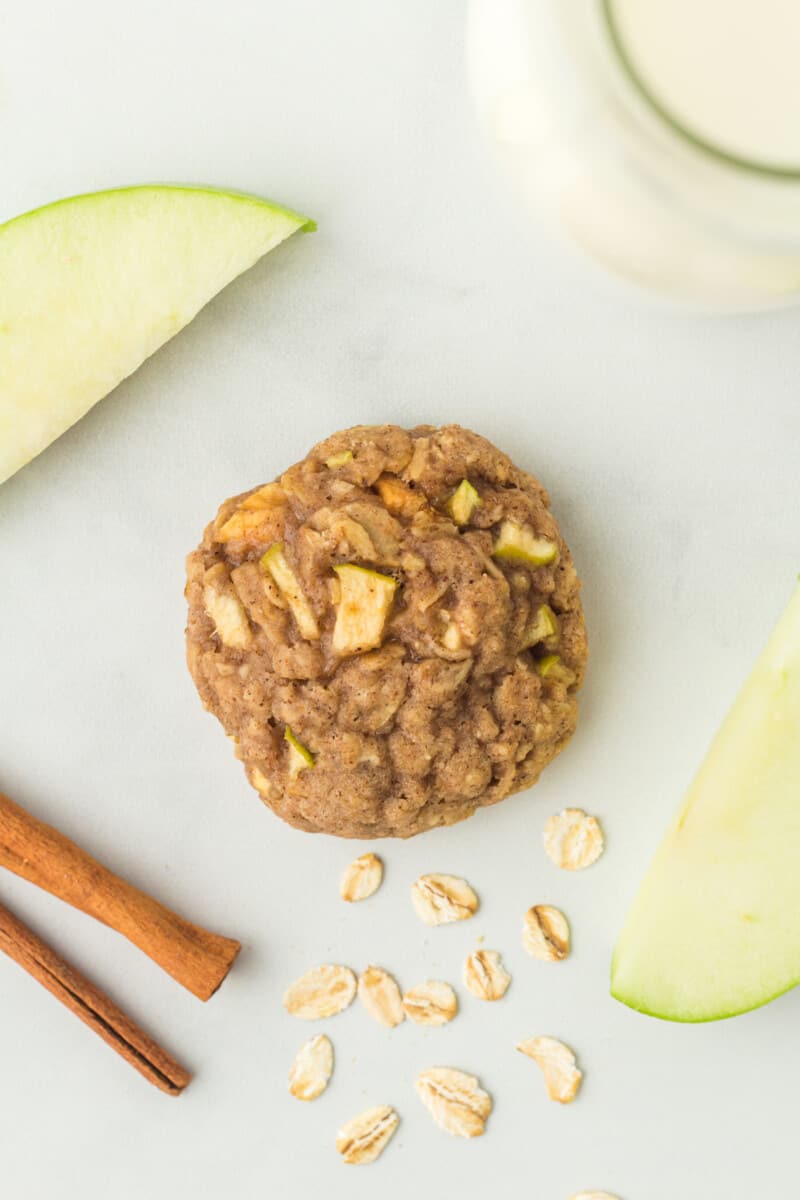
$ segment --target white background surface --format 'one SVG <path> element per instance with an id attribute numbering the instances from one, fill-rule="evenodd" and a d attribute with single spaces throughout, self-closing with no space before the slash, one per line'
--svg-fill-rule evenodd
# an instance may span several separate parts
<path id="1" fill-rule="evenodd" d="M 240 937 L 247 949 L 223 990 L 204 1007 L 117 936 L 11 876 L 0 878 L 0 895 L 198 1073 L 187 1095 L 174 1102 L 149 1087 L 11 962 L 0 962 L 0 1192 L 10 1200 L 306 1197 L 519 1196 L 564 1200 L 580 1189 L 606 1188 L 626 1200 L 742 1200 L 795 1193 L 797 994 L 734 1022 L 684 1029 L 633 1015 L 607 997 L 609 951 L 633 890 L 716 725 L 789 594 L 798 566 L 799 319 L 796 313 L 723 320 L 665 312 L 610 290 L 523 231 L 477 140 L 465 81 L 461 4 L 232 0 L 223 5 L 142 0 L 134 6 L 30 0 L 0 13 L 0 219 L 69 193 L 132 182 L 185 179 L 263 192 L 317 217 L 319 233 L 294 239 L 235 284 L 131 380 L 0 491 L 0 787 L 189 917 Z M 583 576 L 593 655 L 577 738 L 538 787 L 454 829 L 379 848 L 388 865 L 383 891 L 362 907 L 338 901 L 339 871 L 363 846 L 291 831 L 259 805 L 217 724 L 203 712 L 183 663 L 183 558 L 222 498 L 271 477 L 334 427 L 379 421 L 460 421 L 487 434 L 545 480 Z M 460 963 L 479 933 L 504 954 L 515 981 L 502 1003 L 488 1007 L 461 993 L 463 1013 L 445 1030 L 380 1029 L 356 1006 L 327 1024 L 338 1055 L 333 1085 L 313 1106 L 289 1098 L 285 1078 L 294 1051 L 314 1030 L 282 1013 L 282 990 L 303 969 L 324 960 L 387 965 L 406 987 L 430 975 L 460 981 Z M 417 1069 L 440 1063 L 474 1070 L 496 1099 L 487 1137 L 467 1144 L 436 1130 L 411 1089 Z M 542 855 L 540 830 L 548 813 L 570 803 L 597 811 L 609 834 L 605 859 L 578 878 L 557 872 Z M 482 911 L 472 923 L 427 932 L 409 908 L 408 885 L 423 869 L 463 873 L 482 894 Z M 574 1045 L 587 1074 L 580 1100 L 567 1110 L 548 1102 L 535 1066 L 512 1050 L 518 1037 L 552 1032 Z M 371 1103 L 395 1104 L 403 1126 L 379 1164 L 359 1171 L 341 1166 L 332 1144 L 339 1124 Z M 574 923 L 574 956 L 552 968 L 524 956 L 518 935 L 525 908 L 543 900 L 562 905 Z"/>

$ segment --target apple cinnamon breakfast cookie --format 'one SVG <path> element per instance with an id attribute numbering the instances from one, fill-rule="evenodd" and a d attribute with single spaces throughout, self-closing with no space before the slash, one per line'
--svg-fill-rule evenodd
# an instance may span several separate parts
<path id="1" fill-rule="evenodd" d="M 483 437 L 458 427 L 361 427 L 333 434 L 277 480 L 225 502 L 188 561 L 188 664 L 202 699 L 232 737 L 252 784 L 275 813 L 299 828 L 353 837 L 407 836 L 461 819 L 534 783 L 574 731 L 587 650 L 578 576 L 551 512 L 546 490 Z"/>

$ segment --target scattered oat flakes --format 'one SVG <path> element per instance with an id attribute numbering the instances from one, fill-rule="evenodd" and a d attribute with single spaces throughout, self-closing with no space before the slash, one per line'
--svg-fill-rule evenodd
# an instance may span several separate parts
<path id="1" fill-rule="evenodd" d="M 343 900 L 350 902 L 360 901 L 370 897 L 377 891 L 381 884 L 383 875 L 383 862 L 378 856 L 371 852 L 358 857 L 345 868 L 340 885 L 340 893 Z"/>
<path id="2" fill-rule="evenodd" d="M 364 1165 L 375 1161 L 383 1151 L 398 1127 L 399 1117 L 392 1107 L 384 1105 L 369 1108 L 345 1124 L 339 1131 L 336 1141 L 336 1147 L 344 1162 L 351 1165 Z"/>
<path id="3" fill-rule="evenodd" d="M 511 977 L 502 963 L 499 951 L 481 949 L 470 954 L 465 961 L 463 971 L 464 984 L 471 993 L 481 1000 L 496 1001 L 503 997 L 511 982 Z"/>
<path id="4" fill-rule="evenodd" d="M 596 818 L 588 815 L 583 810 L 570 808 L 552 816 L 547 821 L 543 835 L 545 851 L 556 866 L 568 870 L 581 870 L 593 864 L 602 854 L 604 847 L 604 840 L 602 830 Z"/>
<path id="5" fill-rule="evenodd" d="M 579 1089 L 583 1073 L 577 1068 L 575 1056 L 571 1049 L 557 1039 L 549 1037 L 537 1037 L 524 1040 L 517 1044 L 516 1049 L 534 1060 L 542 1070 L 549 1098 L 562 1104 L 567 1104 L 573 1101 Z"/>
<path id="6" fill-rule="evenodd" d="M 390 1028 L 398 1025 L 404 1020 L 405 1014 L 400 989 L 394 978 L 383 969 L 375 966 L 369 966 L 358 979 L 358 994 L 362 1003 L 370 1015 L 379 1023 Z"/>
<path id="7" fill-rule="evenodd" d="M 618 1200 L 617 1197 L 609 1193 L 602 1191 L 593 1191 L 589 1192 L 582 1192 L 573 1196 L 570 1200 Z"/>
<path id="8" fill-rule="evenodd" d="M 548 905 L 537 905 L 530 908 L 525 915 L 522 936 L 523 947 L 530 955 L 541 960 L 551 962 L 564 960 L 568 955 L 570 948 L 570 929 L 566 918 L 560 910 Z"/>
<path id="9" fill-rule="evenodd" d="M 419 877 L 412 886 L 412 903 L 417 914 L 423 922 L 431 926 L 444 924 L 466 919 L 474 915 L 478 908 L 478 898 L 468 883 L 461 878 L 445 874 L 427 874 Z"/>
<path id="10" fill-rule="evenodd" d="M 439 1067 L 423 1071 L 416 1080 L 415 1089 L 436 1124 L 446 1131 L 456 1136 L 470 1138 L 480 1136 L 485 1132 L 485 1124 L 492 1110 L 492 1099 L 480 1086 L 476 1078 L 459 1070 Z"/>
<path id="11" fill-rule="evenodd" d="M 314 1100 L 326 1089 L 333 1070 L 333 1048 L 329 1039 L 325 1034 L 320 1034 L 306 1042 L 297 1053 L 289 1074 L 289 1092 L 299 1100 L 308 1101 Z"/>
<path id="12" fill-rule="evenodd" d="M 289 1014 L 304 1020 L 314 1020 L 331 1016 L 348 1007 L 356 995 L 356 978 L 348 967 L 327 964 L 310 970 L 290 985 L 284 995 L 284 1006 Z"/>
<path id="13" fill-rule="evenodd" d="M 457 1000 L 455 992 L 449 984 L 438 981 L 427 981 L 407 991 L 402 998 L 403 1006 L 407 1016 L 417 1024 L 432 1026 L 441 1026 L 452 1020 L 457 1011 Z"/>

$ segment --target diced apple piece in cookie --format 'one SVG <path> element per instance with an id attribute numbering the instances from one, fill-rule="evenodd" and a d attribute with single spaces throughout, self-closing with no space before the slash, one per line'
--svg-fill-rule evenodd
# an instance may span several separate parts
<path id="1" fill-rule="evenodd" d="M 354 564 L 342 564 L 334 568 L 340 582 L 340 597 L 331 647 L 336 654 L 345 655 L 378 647 L 381 643 L 384 626 L 397 586 L 397 581 L 393 578 Z"/>
<path id="2" fill-rule="evenodd" d="M 288 725 L 284 732 L 284 739 L 289 747 L 289 779 L 295 779 L 300 772 L 315 765 L 314 755 L 296 737 Z"/>
<path id="3" fill-rule="evenodd" d="M 537 537 L 529 527 L 520 525 L 515 521 L 507 520 L 502 523 L 493 551 L 493 556 L 497 558 L 522 562 L 535 567 L 546 565 L 556 560 L 558 553 L 557 545 L 548 539 Z"/>
<path id="4" fill-rule="evenodd" d="M 261 566 L 272 578 L 286 599 L 302 636 L 309 640 L 318 640 L 320 635 L 316 618 L 295 574 L 287 560 L 281 543 L 274 543 L 261 558 Z"/>
<path id="5" fill-rule="evenodd" d="M 480 495 L 467 479 L 463 479 L 447 503 L 447 510 L 457 525 L 464 525 L 468 523 L 474 511 L 480 504 Z"/>
<path id="6" fill-rule="evenodd" d="M 536 670 L 542 678 L 558 681 L 568 687 L 575 682 L 575 673 L 569 668 L 564 665 L 559 655 L 555 654 L 550 654 L 536 661 Z"/>
<path id="7" fill-rule="evenodd" d="M 553 638 L 557 639 L 559 632 L 558 621 L 551 607 L 546 604 L 541 604 L 535 611 L 525 635 L 524 646 L 528 648 Z"/>
<path id="8" fill-rule="evenodd" d="M 375 486 L 385 507 L 392 515 L 411 517 L 425 507 L 427 503 L 425 497 L 394 476 L 387 474 L 378 479 Z"/>
<path id="9" fill-rule="evenodd" d="M 252 631 L 245 611 L 228 576 L 225 565 L 219 562 L 205 573 L 203 598 L 205 610 L 215 626 L 216 632 L 223 644 L 233 649 L 248 649 L 252 643 Z"/>
<path id="10" fill-rule="evenodd" d="M 352 451 L 348 450 L 344 450 L 328 458 L 325 465 L 330 470 L 335 470 L 345 465 L 353 459 Z"/>

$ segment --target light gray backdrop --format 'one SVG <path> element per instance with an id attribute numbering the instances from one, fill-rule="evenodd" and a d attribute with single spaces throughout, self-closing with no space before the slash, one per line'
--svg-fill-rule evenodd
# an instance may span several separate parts
<path id="1" fill-rule="evenodd" d="M 737 1022 L 683 1029 L 630 1014 L 607 996 L 609 954 L 633 888 L 728 703 L 788 596 L 798 569 L 799 318 L 796 313 L 721 320 L 672 313 L 625 298 L 524 231 L 476 137 L 464 74 L 462 4 L 242 0 L 59 4 L 28 0 L 0 13 L 0 219 L 72 192 L 141 181 L 192 180 L 262 192 L 317 217 L 319 233 L 292 241 L 234 285 L 112 397 L 0 491 L 0 787 L 77 838 L 112 865 L 190 916 L 242 938 L 247 948 L 231 979 L 207 1007 L 192 999 L 119 938 L 12 877 L 0 879 L 0 894 L 198 1072 L 189 1093 L 175 1102 L 150 1089 L 12 963 L 0 958 L 0 1191 L 11 1200 L 307 1197 L 514 1196 L 564 1200 L 580 1189 L 606 1188 L 626 1200 L 740 1200 L 792 1194 L 796 1136 L 795 1052 L 800 999 L 794 994 Z M 538 788 L 452 830 L 381 848 L 388 865 L 384 890 L 367 905 L 347 907 L 337 900 L 340 869 L 362 847 L 290 831 L 258 804 L 215 721 L 203 713 L 183 664 L 183 558 L 222 498 L 270 477 L 336 426 L 381 421 L 459 421 L 485 432 L 546 481 L 583 576 L 593 655 L 577 739 Z M 356 1007 L 329 1023 L 338 1063 L 330 1091 L 313 1106 L 289 1098 L 285 1078 L 294 1050 L 313 1031 L 282 1013 L 284 985 L 317 961 L 380 962 L 407 986 L 429 975 L 454 979 L 477 933 L 503 952 L 515 979 L 506 999 L 492 1007 L 462 996 L 463 1012 L 447 1030 L 381 1029 Z M 435 1129 L 411 1089 L 418 1068 L 439 1063 L 475 1070 L 497 1101 L 485 1139 L 462 1143 Z M 542 855 L 539 832 L 548 813 L 571 803 L 600 813 L 609 834 L 606 858 L 579 878 L 558 873 Z M 425 932 L 409 908 L 408 885 L 423 869 L 463 873 L 482 894 L 482 912 L 472 924 Z M 512 1050 L 519 1036 L 551 1032 L 574 1044 L 587 1075 L 580 1101 L 566 1110 L 547 1102 L 536 1068 Z M 338 1124 L 369 1103 L 394 1103 L 404 1123 L 379 1165 L 361 1170 L 341 1166 L 332 1144 Z M 530 961 L 518 943 L 522 912 L 542 899 L 562 905 L 574 923 L 574 957 L 555 969 Z"/>

